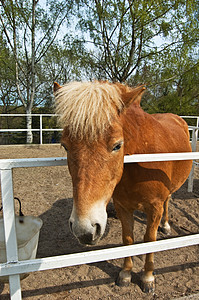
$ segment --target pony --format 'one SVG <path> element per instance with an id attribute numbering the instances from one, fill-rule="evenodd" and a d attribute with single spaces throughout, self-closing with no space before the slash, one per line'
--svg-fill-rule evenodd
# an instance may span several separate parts
<path id="1" fill-rule="evenodd" d="M 68 168 L 72 178 L 73 192 L 73 207 L 69 222 L 70 229 L 81 244 L 92 245 L 97 243 L 104 233 L 107 221 L 106 207 L 112 197 L 117 215 L 121 222 L 122 228 L 122 237 L 124 245 L 132 245 L 134 241 L 133 232 L 133 214 L 136 209 L 145 213 L 147 218 L 147 226 L 144 238 L 145 242 L 155 241 L 159 224 L 162 218 L 162 225 L 164 232 L 169 233 L 170 229 L 168 218 L 168 203 L 172 193 L 179 189 L 189 175 L 192 165 L 192 161 L 177 161 L 134 163 L 124 164 L 124 155 L 158 153 L 191 152 L 188 127 L 185 121 L 178 116 L 170 113 L 156 114 L 149 114 L 141 108 L 140 103 L 142 96 L 145 91 L 145 86 L 130 87 L 124 84 L 105 81 L 94 81 L 90 82 L 71 82 L 61 86 L 54 82 L 54 91 L 56 106 L 56 110 L 63 128 L 61 143 L 67 152 Z M 154 255 L 151 253 L 146 255 L 146 259 L 142 279 L 143 291 L 148 292 L 154 291 Z M 128 285 L 131 281 L 131 273 L 133 265 L 131 257 L 126 257 L 124 261 L 123 267 L 118 276 L 118 285 Z"/>

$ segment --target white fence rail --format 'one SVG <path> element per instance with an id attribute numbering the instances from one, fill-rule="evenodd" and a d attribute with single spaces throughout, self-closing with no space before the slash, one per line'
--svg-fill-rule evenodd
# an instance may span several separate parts
<path id="1" fill-rule="evenodd" d="M 30 114 L 30 116 L 35 117 L 39 117 L 39 124 L 40 124 L 38 129 L 16 129 L 0 129 L 0 133 L 11 132 L 25 132 L 30 131 L 35 132 L 39 132 L 40 138 L 40 144 L 43 144 L 43 132 L 49 132 L 62 131 L 62 129 L 60 128 L 43 128 L 43 118 L 46 117 L 53 117 L 58 116 L 55 114 Z M 196 124 L 193 128 L 197 128 L 196 133 L 196 141 L 198 140 L 198 136 L 199 120 L 199 116 L 182 116 L 182 118 L 187 119 L 196 119 Z M 25 117 L 28 115 L 26 114 L 0 114 L 0 117 Z M 190 125 L 190 130 L 192 130 L 191 127 Z"/>
<path id="2" fill-rule="evenodd" d="M 1 182 L 1 186 L 5 235 L 7 259 L 7 263 L 0 264 L 0 276 L 9 275 L 10 295 L 12 300 L 21 300 L 20 274 L 22 273 L 31 272 L 64 267 L 112 259 L 138 255 L 166 250 L 199 244 L 199 234 L 195 234 L 190 236 L 176 238 L 130 246 L 123 246 L 115 248 L 106 249 L 74 254 L 59 256 L 23 261 L 18 262 L 17 244 L 15 224 L 15 219 L 13 195 L 12 169 L 20 167 L 33 167 L 65 165 L 67 164 L 67 158 L 40 158 L 36 159 L 16 159 L 0 160 Z M 193 153 L 182 153 L 150 154 L 144 154 L 128 156 L 124 158 L 124 163 L 161 161 L 182 160 L 188 160 L 199 159 L 199 152 Z"/>
<path id="3" fill-rule="evenodd" d="M 43 132 L 50 132 L 61 131 L 64 129 L 58 128 L 43 128 L 43 117 L 53 117 L 58 116 L 55 114 L 30 114 L 30 116 L 35 117 L 39 117 L 39 125 L 40 123 L 39 129 L 31 129 L 32 132 L 39 132 L 40 139 L 40 144 L 43 144 Z M 194 126 L 189 126 L 189 130 L 192 131 L 192 139 L 191 137 L 192 145 L 192 152 L 195 152 L 198 138 L 199 122 L 199 116 L 181 116 L 182 118 L 187 119 L 195 119 L 196 121 L 196 125 Z M 194 190 L 193 189 L 194 167 L 199 165 L 199 163 L 195 161 L 194 162 L 189 178 L 188 185 L 188 192 L 192 192 Z M 0 133 L 9 132 L 26 132 L 31 130 L 29 129 L 0 129 Z M 28 115 L 26 114 L 0 114 L 0 117 L 25 117 Z"/>
<path id="4" fill-rule="evenodd" d="M 189 126 L 189 127 L 191 131 L 193 127 L 194 128 L 196 129 L 196 142 L 198 140 L 198 136 L 199 122 L 199 116 L 180 116 L 184 119 L 196 119 L 196 123 L 195 126 Z"/>
<path id="5" fill-rule="evenodd" d="M 39 117 L 39 124 L 40 124 L 38 129 L 0 129 L 0 133 L 11 132 L 25 132 L 29 131 L 34 132 L 39 132 L 40 139 L 40 144 L 43 144 L 43 132 L 50 132 L 61 131 L 64 129 L 58 128 L 43 128 L 43 118 L 46 117 L 54 117 L 58 115 L 54 114 L 31 114 L 28 116 L 35 117 Z M 0 114 L 0 117 L 25 117 L 29 114 Z"/>

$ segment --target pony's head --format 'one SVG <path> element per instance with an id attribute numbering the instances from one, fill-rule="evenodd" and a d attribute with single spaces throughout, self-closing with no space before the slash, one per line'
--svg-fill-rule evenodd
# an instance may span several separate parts
<path id="1" fill-rule="evenodd" d="M 125 112 L 131 103 L 138 101 L 145 89 L 142 85 L 136 88 L 130 88 L 121 84 L 112 84 L 108 82 L 74 82 L 66 84 L 62 87 L 56 83 L 54 85 L 54 91 L 57 107 L 57 112 L 60 117 L 60 121 L 64 128 L 61 142 L 67 152 L 68 165 L 70 173 L 72 177 L 73 189 L 73 210 L 69 222 L 71 230 L 81 243 L 86 244 L 95 244 L 102 236 L 105 230 L 107 219 L 106 207 L 111 197 L 116 186 L 120 180 L 123 172 L 123 161 L 125 153 L 123 124 Z"/>

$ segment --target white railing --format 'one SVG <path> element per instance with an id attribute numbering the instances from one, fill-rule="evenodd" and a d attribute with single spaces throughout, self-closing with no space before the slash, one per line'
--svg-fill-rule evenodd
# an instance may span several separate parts
<path id="1" fill-rule="evenodd" d="M 0 129 L 0 133 L 3 132 L 28 132 L 26 131 L 39 132 L 40 134 L 40 144 L 43 144 L 43 132 L 61 131 L 64 129 L 58 128 L 49 128 L 47 129 L 43 128 L 43 117 L 53 117 L 58 116 L 55 114 L 31 114 L 32 117 L 39 117 L 40 121 L 39 123 L 41 128 L 37 129 Z M 192 131 L 192 139 L 191 137 L 192 145 L 192 152 L 196 151 L 197 142 L 198 138 L 199 122 L 199 116 L 181 116 L 182 118 L 187 119 L 196 119 L 196 126 L 189 126 L 189 130 Z M 199 164 L 198 162 L 194 161 L 191 172 L 189 177 L 188 186 L 188 192 L 192 192 L 193 191 L 193 187 L 194 171 L 195 166 L 198 166 Z M 28 115 L 26 114 L 0 114 L 0 117 L 25 117 Z"/>
<path id="2" fill-rule="evenodd" d="M 9 132 L 25 132 L 29 131 L 34 132 L 39 132 L 40 138 L 40 144 L 43 144 L 43 132 L 62 131 L 62 129 L 60 128 L 43 128 L 43 117 L 51 117 L 58 116 L 55 114 L 30 114 L 30 116 L 35 117 L 39 117 L 39 123 L 40 125 L 38 129 L 0 129 L 0 133 Z M 25 117 L 28 115 L 26 114 L 0 114 L 0 117 Z M 182 118 L 187 119 L 196 119 L 196 123 L 195 128 L 199 128 L 199 116 L 181 116 Z M 196 142 L 198 139 L 198 129 L 196 132 Z M 191 128 L 193 127 L 193 126 L 188 126 Z M 191 130 L 193 129 L 189 129 Z"/>
<path id="3" fill-rule="evenodd" d="M 129 246 L 123 246 L 115 248 L 106 249 L 66 255 L 23 261 L 18 261 L 17 240 L 16 236 L 15 219 L 13 195 L 13 188 L 12 169 L 14 168 L 50 166 L 64 166 L 68 163 L 66 158 L 38 158 L 34 159 L 12 159 L 0 160 L 1 187 L 5 236 L 7 259 L 7 263 L 0 264 L 0 276 L 9 276 L 10 294 L 12 300 L 21 300 L 20 274 L 28 272 L 40 271 L 50 269 L 59 268 L 100 261 L 138 255 L 189 246 L 199 244 L 199 234 L 153 242 Z M 145 162 L 160 161 L 183 160 L 190 160 L 199 159 L 199 152 L 193 153 L 177 153 L 155 154 L 144 154 L 128 156 L 124 158 L 124 163 Z"/>
<path id="4" fill-rule="evenodd" d="M 199 122 L 199 116 L 180 116 L 184 119 L 196 119 L 196 123 L 195 126 L 190 126 L 189 125 L 190 131 L 192 127 L 193 128 L 197 129 L 196 132 L 196 142 L 198 140 L 198 136 Z"/>
<path id="5" fill-rule="evenodd" d="M 43 132 L 61 131 L 64 129 L 58 128 L 43 128 L 43 117 L 53 117 L 58 116 L 55 114 L 30 114 L 31 117 L 39 117 L 39 124 L 40 124 L 38 129 L 0 129 L 0 133 L 9 132 L 25 132 L 29 131 L 34 132 L 39 132 L 40 138 L 40 144 L 43 144 Z M 25 117 L 29 114 L 0 114 L 0 117 Z"/>
<path id="6" fill-rule="evenodd" d="M 192 151 L 193 153 L 197 151 L 197 147 L 198 133 L 199 127 L 191 126 L 190 125 L 189 130 L 192 131 L 192 135 L 191 142 Z M 188 192 L 192 192 L 193 191 L 193 187 L 194 173 L 195 166 L 198 166 L 199 164 L 199 163 L 195 161 L 197 160 L 193 160 L 192 168 L 189 176 L 188 183 Z"/>

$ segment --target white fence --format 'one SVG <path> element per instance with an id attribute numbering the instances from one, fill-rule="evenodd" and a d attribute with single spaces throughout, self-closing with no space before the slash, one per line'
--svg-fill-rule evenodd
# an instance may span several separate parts
<path id="1" fill-rule="evenodd" d="M 58 128 L 43 128 L 43 118 L 46 117 L 51 117 L 58 116 L 55 114 L 32 114 L 29 116 L 35 117 L 39 117 L 39 124 L 40 124 L 38 129 L 0 129 L 0 133 L 11 132 L 25 132 L 30 131 L 35 132 L 39 132 L 40 138 L 40 144 L 43 144 L 43 132 L 49 132 L 62 131 L 62 129 Z M 182 118 L 187 119 L 196 119 L 196 123 L 194 127 L 195 128 L 197 128 L 196 133 L 196 142 L 198 139 L 198 134 L 199 120 L 199 116 L 182 116 Z M 0 117 L 25 117 L 28 115 L 26 114 L 0 114 Z M 191 126 L 190 127 L 191 129 Z"/>
<path id="2" fill-rule="evenodd" d="M 195 234 L 189 236 L 170 239 L 136 245 L 128 246 L 92 251 L 74 254 L 51 257 L 24 261 L 18 261 L 17 241 L 16 236 L 13 192 L 12 169 L 14 168 L 50 166 L 62 166 L 67 164 L 67 158 L 38 158 L 34 159 L 12 159 L 0 160 L 1 182 L 1 186 L 5 235 L 7 259 L 7 263 L 0 264 L 0 276 L 9 276 L 10 294 L 12 300 L 21 300 L 20 274 L 28 272 L 40 271 L 50 269 L 60 268 L 82 264 L 106 260 L 138 255 L 189 246 L 199 244 L 199 234 Z M 127 156 L 123 159 L 125 163 L 144 162 L 160 161 L 183 160 L 192 160 L 199 159 L 199 152 L 193 153 L 186 153 L 146 154 Z"/>
<path id="3" fill-rule="evenodd" d="M 43 128 L 43 118 L 46 117 L 53 117 L 58 116 L 55 114 L 32 114 L 29 116 L 34 117 L 38 117 L 39 119 L 39 128 L 37 129 L 30 129 L 0 129 L 0 133 L 11 132 L 25 132 L 29 131 L 34 132 L 39 132 L 40 139 L 40 144 L 43 144 L 43 132 L 49 132 L 62 131 L 62 129 L 60 128 Z M 25 117 L 28 115 L 26 114 L 0 114 L 0 117 Z"/>
<path id="4" fill-rule="evenodd" d="M 196 129 L 196 142 L 198 140 L 198 136 L 199 122 L 199 117 L 197 116 L 180 116 L 184 119 L 196 119 L 196 122 L 195 126 L 189 126 L 189 127 L 191 131 L 193 127 L 194 128 Z"/>
<path id="5" fill-rule="evenodd" d="M 54 114 L 31 114 L 32 117 L 39 117 L 40 122 L 39 120 L 40 128 L 38 129 L 31 129 L 32 132 L 39 132 L 40 138 L 40 144 L 43 144 L 43 132 L 62 131 L 62 129 L 60 128 L 49 128 L 47 129 L 43 128 L 43 118 L 46 117 L 54 117 L 58 115 Z M 192 143 L 192 151 L 195 152 L 196 150 L 196 146 L 198 138 L 199 122 L 199 116 L 182 116 L 182 118 L 187 119 L 196 119 L 196 125 L 194 126 L 189 126 L 189 130 L 192 131 L 192 139 L 191 137 Z M 194 167 L 198 165 L 199 165 L 195 160 L 189 177 L 188 186 L 188 191 L 191 192 L 193 191 L 193 187 Z M 0 129 L 0 133 L 9 132 L 26 132 L 30 130 L 26 129 Z M 0 114 L 0 117 L 25 117 L 28 115 L 24 114 Z"/>

